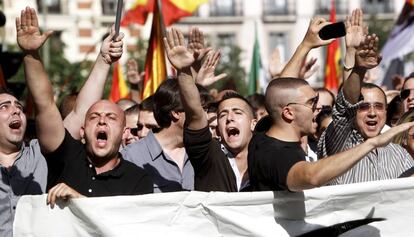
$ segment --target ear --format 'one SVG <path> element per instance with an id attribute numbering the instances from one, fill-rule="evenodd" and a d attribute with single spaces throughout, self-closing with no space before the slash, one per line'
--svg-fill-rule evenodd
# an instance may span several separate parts
<path id="1" fill-rule="evenodd" d="M 80 129 L 80 133 L 81 141 L 83 144 L 86 144 L 85 135 L 85 131 L 83 125 Z"/>
<path id="2" fill-rule="evenodd" d="M 252 133 L 253 132 L 258 121 L 256 120 L 258 119 L 252 119 L 250 125 Z"/>
<path id="3" fill-rule="evenodd" d="M 127 138 L 129 133 L 130 133 L 130 128 L 128 127 L 124 127 L 122 135 L 122 139 L 123 139 Z"/>
<path id="4" fill-rule="evenodd" d="M 173 121 L 178 121 L 179 120 L 181 116 L 179 112 L 173 111 L 171 111 L 171 114 Z"/>
<path id="5" fill-rule="evenodd" d="M 282 114 L 281 114 L 283 119 L 286 120 L 290 121 L 294 120 L 295 116 L 295 115 L 290 108 L 286 106 L 286 108 L 285 106 L 282 110 Z"/>

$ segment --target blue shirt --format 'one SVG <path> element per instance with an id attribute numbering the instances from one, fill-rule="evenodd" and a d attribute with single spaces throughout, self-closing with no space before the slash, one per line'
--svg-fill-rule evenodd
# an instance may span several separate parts
<path id="1" fill-rule="evenodd" d="M 150 131 L 146 137 L 125 147 L 121 152 L 125 160 L 127 160 L 146 170 L 147 173 L 152 177 L 154 184 L 154 193 L 194 190 L 194 170 L 186 153 L 185 155 L 183 168 L 181 172 L 177 164 L 163 150 L 153 133 Z"/>

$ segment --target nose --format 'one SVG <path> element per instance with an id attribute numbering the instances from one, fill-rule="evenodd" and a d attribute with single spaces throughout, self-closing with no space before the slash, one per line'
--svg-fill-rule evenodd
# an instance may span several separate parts
<path id="1" fill-rule="evenodd" d="M 21 111 L 18 107 L 14 106 L 13 105 L 13 109 L 12 114 L 15 115 L 13 114 L 20 115 Z"/>
<path id="2" fill-rule="evenodd" d="M 371 104 L 368 111 L 368 116 L 373 117 L 375 117 L 376 116 L 376 112 L 374 107 L 375 106 Z"/>
<path id="3" fill-rule="evenodd" d="M 105 116 L 101 115 L 99 119 L 99 120 L 98 124 L 101 125 L 105 125 L 106 123 L 106 121 Z"/>
<path id="4" fill-rule="evenodd" d="M 233 112 L 229 112 L 226 119 L 227 123 L 228 123 L 232 121 L 234 121 L 234 116 Z"/>
<path id="5" fill-rule="evenodd" d="M 414 93 L 411 93 L 414 91 L 410 89 L 409 92 L 408 100 L 411 100 L 409 101 L 414 100 Z"/>

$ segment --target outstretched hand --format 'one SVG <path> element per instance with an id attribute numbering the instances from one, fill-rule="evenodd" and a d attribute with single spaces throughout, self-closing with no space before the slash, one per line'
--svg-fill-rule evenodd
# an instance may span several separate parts
<path id="1" fill-rule="evenodd" d="M 209 86 L 216 82 L 217 81 L 227 77 L 227 74 L 223 73 L 219 75 L 215 76 L 215 70 L 218 64 L 221 57 L 221 55 L 220 51 L 212 51 L 207 57 L 207 58 L 202 65 L 196 77 L 196 83 L 197 83 L 205 87 Z"/>
<path id="2" fill-rule="evenodd" d="M 115 27 L 113 25 L 110 29 L 110 33 L 104 40 L 101 46 L 100 52 L 102 57 L 107 64 L 111 64 L 119 60 L 119 59 L 122 55 L 123 51 L 123 43 L 122 39 L 124 38 L 124 34 L 122 32 L 114 39 L 113 39 L 116 33 L 115 31 Z"/>
<path id="3" fill-rule="evenodd" d="M 192 66 L 197 73 L 200 69 L 202 65 L 202 61 L 204 58 L 212 48 L 210 47 L 206 48 L 204 44 L 204 37 L 203 32 L 198 29 L 200 28 L 195 27 L 190 29 L 189 36 L 189 42 L 187 47 L 191 53 L 192 52 L 195 56 L 195 61 Z"/>
<path id="4" fill-rule="evenodd" d="M 178 70 L 191 66 L 195 60 L 195 53 L 190 51 L 185 45 L 184 38 L 183 34 L 177 29 L 173 28 L 167 33 L 167 37 L 163 38 L 168 58 L 172 65 Z"/>
<path id="5" fill-rule="evenodd" d="M 16 18 L 17 43 L 22 50 L 26 54 L 37 51 L 46 41 L 51 35 L 52 35 L 53 31 L 48 31 L 42 34 L 39 29 L 38 20 L 36 12 L 34 8 L 26 7 L 26 9 L 21 11 L 21 16 Z"/>
<path id="6" fill-rule="evenodd" d="M 351 17 L 347 16 L 345 21 L 346 33 L 345 40 L 347 49 L 348 48 L 357 48 L 364 41 L 365 37 L 368 33 L 368 28 L 364 25 L 363 20 L 363 13 L 361 9 L 356 9 L 352 11 L 352 13 Z"/>
<path id="7" fill-rule="evenodd" d="M 377 66 L 378 66 L 382 59 L 381 55 L 379 54 L 379 50 L 378 46 L 379 42 L 379 38 L 374 34 L 373 35 L 369 35 L 365 37 L 365 39 L 358 48 L 357 51 L 355 58 L 356 62 L 356 66 L 362 68 L 367 69 L 371 69 Z"/>
<path id="8" fill-rule="evenodd" d="M 407 131 L 414 126 L 414 122 L 407 122 L 409 123 L 404 123 L 393 127 L 388 130 L 385 132 L 375 137 L 369 139 L 368 142 L 372 142 L 371 143 L 375 148 L 379 147 L 383 147 L 389 144 L 393 138 L 397 135 L 402 132 Z"/>
<path id="9" fill-rule="evenodd" d="M 141 82 L 143 77 L 142 76 L 139 71 L 137 62 L 133 59 L 132 58 L 128 60 L 127 65 L 127 79 L 130 84 L 137 85 Z"/>
<path id="10" fill-rule="evenodd" d="M 48 204 L 53 208 L 56 203 L 57 199 L 62 199 L 66 201 L 72 198 L 78 198 L 85 197 L 72 188 L 67 185 L 68 184 L 63 183 L 59 183 L 50 189 L 47 196 L 47 204 Z"/>
<path id="11" fill-rule="evenodd" d="M 323 18 L 319 17 L 314 17 L 316 18 L 311 19 L 307 32 L 302 42 L 304 46 L 308 47 L 309 49 L 316 48 L 321 46 L 326 45 L 334 41 L 336 39 L 322 40 L 319 36 L 319 31 L 325 26 L 330 24 L 332 23 L 328 22 Z"/>
<path id="12" fill-rule="evenodd" d="M 272 53 L 269 60 L 269 64 L 268 69 L 272 79 L 280 77 L 280 75 L 282 71 L 283 68 L 281 60 L 280 52 L 278 48 L 275 48 Z"/>
<path id="13" fill-rule="evenodd" d="M 315 65 L 317 61 L 317 59 L 316 58 L 312 58 L 308 61 L 304 60 L 299 73 L 299 78 L 306 79 L 307 79 L 310 77 L 319 70 L 319 65 Z"/>

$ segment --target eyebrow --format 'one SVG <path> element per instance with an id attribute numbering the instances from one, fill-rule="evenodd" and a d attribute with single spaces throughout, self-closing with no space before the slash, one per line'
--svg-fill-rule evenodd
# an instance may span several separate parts
<path id="1" fill-rule="evenodd" d="M 12 101 L 10 100 L 6 101 L 2 102 L 1 101 L 0 106 L 6 104 L 12 104 Z M 20 107 L 24 107 L 23 106 L 19 101 L 14 101 L 15 106 L 16 104 L 20 106 Z"/>

